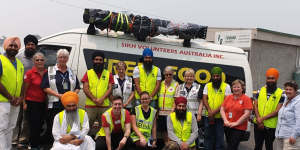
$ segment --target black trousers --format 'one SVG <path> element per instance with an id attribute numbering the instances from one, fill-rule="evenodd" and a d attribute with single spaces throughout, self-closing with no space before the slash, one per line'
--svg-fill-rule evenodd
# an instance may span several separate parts
<path id="1" fill-rule="evenodd" d="M 125 134 L 121 133 L 119 134 L 111 134 L 111 146 L 112 150 L 114 150 L 114 149 L 118 148 L 119 144 L 122 139 L 124 135 Z M 100 136 L 102 137 L 98 137 L 96 141 L 96 150 L 107 150 L 106 140 L 104 136 Z M 132 148 L 133 143 L 131 138 L 129 137 L 128 137 L 127 141 L 124 147 L 123 148 L 124 150 L 128 150 L 131 146 Z"/>
<path id="2" fill-rule="evenodd" d="M 224 131 L 226 139 L 227 146 L 226 150 L 238 150 L 238 149 L 240 142 L 240 137 L 246 132 L 244 131 L 232 128 L 224 127 Z"/>
<path id="3" fill-rule="evenodd" d="M 52 134 L 52 130 L 54 118 L 56 115 L 57 114 L 63 110 L 64 110 L 64 108 L 61 103 L 62 102 L 56 102 L 53 104 L 53 108 L 49 108 L 46 113 L 46 117 L 47 127 L 46 136 L 44 140 L 46 141 L 46 144 L 48 144 L 52 145 L 54 141 L 53 135 Z"/>
<path id="4" fill-rule="evenodd" d="M 44 118 L 46 110 L 46 106 L 45 103 L 39 102 L 30 101 L 26 101 L 27 106 L 26 117 L 28 118 L 30 133 L 29 141 L 32 147 L 38 147 L 40 144 L 41 137 L 40 136 L 42 128 Z"/>
<path id="5" fill-rule="evenodd" d="M 254 131 L 255 145 L 255 149 L 253 150 L 262 150 L 264 141 L 265 141 L 265 144 L 266 150 L 273 150 L 273 143 L 275 139 L 275 133 L 276 129 L 274 128 L 266 128 L 266 127 L 263 129 L 258 129 L 258 127 L 255 123 L 254 127 Z"/>

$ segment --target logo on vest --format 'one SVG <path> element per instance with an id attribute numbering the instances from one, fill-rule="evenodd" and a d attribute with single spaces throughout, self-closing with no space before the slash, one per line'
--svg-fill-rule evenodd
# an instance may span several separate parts
<path id="1" fill-rule="evenodd" d="M 168 89 L 169 92 L 173 92 L 174 90 L 175 89 L 171 87 Z"/>

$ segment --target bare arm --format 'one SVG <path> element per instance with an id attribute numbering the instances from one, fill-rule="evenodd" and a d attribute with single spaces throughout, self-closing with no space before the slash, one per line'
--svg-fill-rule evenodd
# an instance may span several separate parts
<path id="1" fill-rule="evenodd" d="M 225 124 L 229 122 L 228 121 L 225 113 L 224 108 L 225 107 L 221 106 L 220 111 L 221 116 L 224 121 L 225 126 L 227 125 Z"/>
<path id="2" fill-rule="evenodd" d="M 136 116 L 134 115 L 129 116 L 131 117 L 131 123 L 133 131 L 136 133 L 137 136 L 138 134 L 139 138 L 144 138 L 143 134 L 140 132 L 136 125 Z"/>
<path id="3" fill-rule="evenodd" d="M 44 91 L 46 93 L 57 97 L 60 98 L 62 94 L 60 94 L 56 92 L 50 88 L 45 88 Z"/>
<path id="4" fill-rule="evenodd" d="M 161 80 L 157 80 L 156 83 L 155 89 L 153 90 L 150 96 L 151 97 L 153 98 L 158 92 L 160 88 Z"/>
<path id="5" fill-rule="evenodd" d="M 104 95 L 98 100 L 101 105 L 107 97 L 108 99 L 108 97 L 111 93 L 112 89 L 112 85 L 110 82 L 108 85 L 108 88 Z"/>
<path id="6" fill-rule="evenodd" d="M 258 110 L 258 101 L 256 100 L 254 100 L 254 109 L 255 115 L 257 119 L 261 117 L 260 116 Z"/>
<path id="7" fill-rule="evenodd" d="M 13 96 L 11 96 L 1 82 L 0 83 L 0 91 L 1 95 L 2 95 L 8 99 L 9 101 L 13 99 Z"/>
<path id="8" fill-rule="evenodd" d="M 157 120 L 157 115 L 154 119 L 152 130 L 152 138 L 157 140 L 157 129 L 156 131 L 157 127 L 157 122 L 156 124 Z"/>
<path id="9" fill-rule="evenodd" d="M 245 111 L 244 109 L 244 114 L 235 122 L 237 123 L 236 126 L 241 125 L 243 123 L 245 122 L 243 121 L 248 121 L 246 120 L 250 117 L 251 111 L 251 110 L 246 109 Z"/>
<path id="10" fill-rule="evenodd" d="M 90 91 L 89 87 L 89 83 L 88 82 L 84 82 L 83 85 L 83 90 L 86 96 L 94 102 L 97 100 L 95 96 L 94 97 Z"/>
<path id="11" fill-rule="evenodd" d="M 203 95 L 203 103 L 206 108 L 208 112 L 212 112 L 212 111 L 208 103 L 208 96 L 204 94 Z"/>
<path id="12" fill-rule="evenodd" d="M 131 125 L 132 124 L 128 123 L 126 124 L 125 125 L 125 129 L 124 138 L 125 136 L 128 137 L 130 136 L 131 129 Z"/>
<path id="13" fill-rule="evenodd" d="M 75 92 L 78 94 L 80 90 L 81 89 L 75 89 L 74 93 Z"/>
<path id="14" fill-rule="evenodd" d="M 134 78 L 135 88 L 138 94 L 140 94 L 142 92 L 140 86 L 140 79 L 138 78 Z"/>
<path id="15" fill-rule="evenodd" d="M 278 104 L 275 111 L 261 118 L 262 120 L 263 121 L 269 119 L 273 117 L 276 117 L 277 116 L 279 111 L 283 104 Z"/>
<path id="16" fill-rule="evenodd" d="M 108 127 L 103 127 L 105 132 L 105 136 L 107 148 L 108 150 L 112 150 L 111 145 L 111 137 L 110 128 Z"/>

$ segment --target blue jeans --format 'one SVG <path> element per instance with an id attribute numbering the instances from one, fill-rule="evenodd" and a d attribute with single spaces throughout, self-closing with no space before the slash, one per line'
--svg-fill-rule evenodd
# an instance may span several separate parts
<path id="1" fill-rule="evenodd" d="M 204 129 L 205 127 L 204 136 L 205 136 L 204 143 L 204 149 L 207 150 L 224 150 L 224 124 L 222 119 L 220 118 L 215 118 L 214 123 L 215 124 L 209 124 L 209 120 L 208 117 L 203 117 L 204 121 Z"/>

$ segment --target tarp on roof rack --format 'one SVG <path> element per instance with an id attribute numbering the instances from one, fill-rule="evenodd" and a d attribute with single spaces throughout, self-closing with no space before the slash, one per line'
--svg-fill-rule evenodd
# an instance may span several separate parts
<path id="1" fill-rule="evenodd" d="M 176 23 L 166 20 L 157 19 L 146 17 L 148 16 L 143 16 L 131 14 L 130 15 L 122 13 L 107 11 L 109 10 L 93 9 L 84 9 L 83 19 L 84 23 L 89 24 L 88 34 L 95 34 L 95 27 L 101 30 L 108 29 L 106 30 L 122 31 L 128 34 L 132 34 L 140 41 L 144 41 L 148 37 L 152 37 L 156 36 L 160 34 L 167 35 L 176 35 L 181 39 L 188 40 L 197 38 L 204 39 L 206 38 L 207 26 L 205 26 L 189 23 Z"/>

